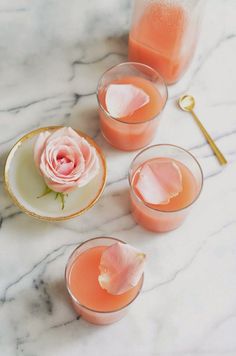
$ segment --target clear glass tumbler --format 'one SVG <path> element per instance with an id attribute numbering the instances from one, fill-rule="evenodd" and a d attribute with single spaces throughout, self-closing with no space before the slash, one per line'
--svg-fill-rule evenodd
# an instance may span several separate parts
<path id="1" fill-rule="evenodd" d="M 141 151 L 134 159 L 131 164 L 129 172 L 130 195 L 131 199 L 131 210 L 135 220 L 146 229 L 156 232 L 163 232 L 173 230 L 182 224 L 189 212 L 192 206 L 198 198 L 201 192 L 203 184 L 203 173 L 200 165 L 194 156 L 189 152 L 178 146 L 167 144 L 160 144 L 151 146 Z M 186 205 L 178 207 L 173 210 L 169 210 L 164 204 L 162 209 L 151 206 L 141 199 L 136 192 L 133 186 L 133 179 L 138 168 L 148 161 L 158 158 L 167 158 L 180 163 L 186 167 L 188 172 L 190 172 L 185 191 L 183 191 L 183 197 L 188 202 Z"/>
<path id="2" fill-rule="evenodd" d="M 119 320 L 125 316 L 129 308 L 139 294 L 142 288 L 144 277 L 144 273 L 142 276 L 138 286 L 137 291 L 132 300 L 129 300 L 126 305 L 124 305 L 120 308 L 115 310 L 105 311 L 100 311 L 92 309 L 86 306 L 81 304 L 80 302 L 74 294 L 70 285 L 70 274 L 72 266 L 76 259 L 85 251 L 92 248 L 102 246 L 109 246 L 117 242 L 125 243 L 125 242 L 112 237 L 96 237 L 88 240 L 80 244 L 72 253 L 68 260 L 65 271 L 65 275 L 66 287 L 70 297 L 73 307 L 77 314 L 81 315 L 84 319 L 91 323 L 101 325 L 110 324 L 115 322 Z"/>
<path id="3" fill-rule="evenodd" d="M 143 64 L 127 62 L 119 64 L 107 70 L 100 79 L 97 90 L 97 98 L 99 106 L 100 126 L 104 138 L 113 146 L 121 150 L 130 151 L 139 149 L 144 147 L 150 143 L 154 137 L 160 120 L 160 114 L 164 108 L 167 100 L 167 88 L 164 81 L 159 73 L 155 70 Z M 112 117 L 106 109 L 104 98 L 109 85 L 117 82 L 121 83 L 132 84 L 137 81 L 137 77 L 139 82 L 143 81 L 146 87 L 151 86 L 153 94 L 153 97 L 150 101 L 150 106 L 154 104 L 155 109 L 151 106 L 149 109 L 156 113 L 150 117 L 150 112 L 146 109 L 140 121 L 140 116 L 137 121 L 133 120 L 119 119 Z"/>
<path id="4" fill-rule="evenodd" d="M 201 17 L 202 19 L 204 0 L 134 0 L 133 14 L 129 38 L 129 60 L 143 63 L 148 65 L 159 71 L 165 80 L 167 84 L 172 84 L 179 80 L 187 68 L 193 56 L 197 42 L 200 26 Z"/>

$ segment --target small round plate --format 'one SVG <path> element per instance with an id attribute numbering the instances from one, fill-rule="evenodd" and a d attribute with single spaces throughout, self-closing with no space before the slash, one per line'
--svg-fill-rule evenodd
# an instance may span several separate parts
<path id="1" fill-rule="evenodd" d="M 34 163 L 33 154 L 33 149 L 37 136 L 44 131 L 52 131 L 60 128 L 63 126 L 51 126 L 37 129 L 25 135 L 14 145 L 9 154 L 6 161 L 4 175 L 6 188 L 10 195 L 13 201 L 22 211 L 31 216 L 42 220 L 51 221 L 60 221 L 69 219 L 78 216 L 91 208 L 97 201 L 104 190 L 106 179 L 106 162 L 103 153 L 97 144 L 87 135 L 77 130 L 77 132 L 89 142 L 96 150 L 99 158 L 100 166 L 98 175 L 90 182 L 85 186 L 78 189 L 68 194 L 65 198 L 65 206 L 63 210 L 59 199 L 55 199 L 55 194 L 51 193 L 40 198 L 37 198 L 45 191 L 45 184 L 43 179 L 40 175 Z"/>

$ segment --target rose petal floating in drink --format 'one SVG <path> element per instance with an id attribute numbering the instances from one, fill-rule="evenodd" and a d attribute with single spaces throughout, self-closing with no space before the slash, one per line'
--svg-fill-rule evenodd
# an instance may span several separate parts
<path id="1" fill-rule="evenodd" d="M 144 269 L 145 254 L 130 245 L 118 242 L 107 248 L 103 253 L 101 257 L 99 268 L 100 270 L 100 274 L 98 278 L 100 286 L 108 292 L 113 295 L 119 295 L 127 291 L 137 285 L 143 273 Z"/>
<path id="2" fill-rule="evenodd" d="M 141 196 L 144 201 L 150 204 L 169 204 L 170 199 L 178 195 L 182 190 L 182 177 L 181 170 L 175 162 L 168 160 L 152 160 L 143 165 L 140 170 L 138 178 L 134 185 L 135 188 Z"/>
<path id="3" fill-rule="evenodd" d="M 115 118 L 121 118 L 126 116 L 131 115 L 137 110 L 149 103 L 150 98 L 143 90 L 133 85 L 129 84 L 112 84 L 108 86 L 106 94 L 106 107 L 111 116 Z"/>

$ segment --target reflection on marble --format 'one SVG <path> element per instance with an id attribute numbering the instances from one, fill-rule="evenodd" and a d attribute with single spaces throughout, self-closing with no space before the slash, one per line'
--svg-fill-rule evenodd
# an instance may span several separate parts
<path id="1" fill-rule="evenodd" d="M 195 58 L 189 70 L 180 82 L 169 89 L 170 97 L 154 143 L 166 142 L 180 145 L 190 150 L 199 159 L 204 171 L 205 183 L 203 192 L 185 224 L 177 230 L 166 234 L 156 234 L 145 231 L 134 223 L 129 210 L 127 172 L 131 160 L 136 153 L 123 153 L 109 147 L 99 132 L 95 91 L 98 79 L 106 68 L 127 59 L 127 34 L 129 23 L 130 2 L 126 0 L 57 1 L 53 0 L 12 1 L 2 0 L 0 6 L 1 79 L 0 84 L 0 140 L 1 172 L 8 151 L 19 136 L 36 127 L 57 124 L 66 124 L 90 134 L 102 147 L 108 160 L 108 184 L 102 197 L 94 208 L 85 215 L 65 223 L 51 224 L 34 220 L 21 213 L 5 193 L 1 178 L 0 241 L 0 355 L 51 356 L 83 355 L 142 356 L 236 356 L 236 286 L 235 282 L 236 268 L 236 211 L 235 207 L 236 193 L 235 164 L 236 152 L 236 103 L 235 94 L 236 72 L 235 68 L 236 54 L 236 4 L 234 0 L 208 0 L 201 38 Z M 65 263 L 73 248 L 82 240 L 100 235 L 111 235 L 125 240 L 145 251 L 148 257 L 144 290 L 127 317 L 114 325 L 103 327 L 93 326 L 76 317 L 68 302 L 63 279 Z M 187 91 L 197 97 L 196 111 L 230 162 L 225 168 L 221 168 L 190 116 L 176 108 L 176 97 Z"/>

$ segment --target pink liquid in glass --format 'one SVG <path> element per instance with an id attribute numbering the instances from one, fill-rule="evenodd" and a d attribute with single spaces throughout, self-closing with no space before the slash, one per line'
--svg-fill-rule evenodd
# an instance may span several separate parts
<path id="1" fill-rule="evenodd" d="M 120 79 L 112 81 L 110 84 L 131 84 L 143 90 L 147 94 L 149 95 L 150 100 L 148 104 L 140 108 L 130 115 L 123 117 L 119 120 L 110 118 L 105 113 L 100 110 L 100 123 L 102 132 L 104 136 L 109 142 L 112 145 L 117 148 L 124 150 L 135 150 L 143 147 L 149 143 L 152 140 L 159 122 L 158 120 L 151 120 L 160 113 L 164 105 L 164 100 L 153 84 L 149 81 L 143 78 L 127 76 Z M 104 90 L 99 92 L 98 97 L 101 104 L 107 110 L 105 103 L 106 90 Z"/>
<path id="2" fill-rule="evenodd" d="M 149 204 L 144 201 L 143 200 L 136 188 L 136 184 L 139 176 L 142 165 L 137 168 L 133 175 L 131 197 L 131 204 L 133 216 L 137 222 L 148 230 L 160 232 L 168 231 L 177 228 L 182 223 L 186 216 L 188 209 L 183 209 L 189 206 L 195 199 L 199 192 L 199 185 L 190 170 L 181 162 L 170 158 L 154 158 L 144 163 L 153 161 L 168 160 L 175 163 L 180 169 L 182 177 L 182 191 L 175 197 L 171 198 L 169 203 L 165 204 Z"/>
<path id="3" fill-rule="evenodd" d="M 124 316 L 127 310 L 127 306 L 133 301 L 141 289 L 142 283 L 142 277 L 137 285 L 121 295 L 113 295 L 109 293 L 104 289 L 102 289 L 98 281 L 99 271 L 99 266 L 102 253 L 108 246 L 94 246 L 83 251 L 74 258 L 67 271 L 67 287 L 71 296 L 73 306 L 76 312 L 89 322 L 96 324 L 107 324 L 115 322 Z M 94 239 L 95 241 L 99 239 Z"/>
<path id="4" fill-rule="evenodd" d="M 141 15 L 134 19 L 129 38 L 129 60 L 146 64 L 159 71 L 169 85 L 177 81 L 187 68 L 193 54 L 196 43 L 196 35 L 197 29 L 195 23 L 195 18 L 190 22 L 189 15 L 184 7 L 175 2 L 163 1 L 147 1 L 143 7 L 143 11 Z M 136 9 L 137 13 L 140 13 L 140 9 Z M 191 11 L 194 13 L 194 9 Z"/>
<path id="5" fill-rule="evenodd" d="M 166 103 L 167 97 L 167 88 L 161 76 L 153 69 L 145 65 L 138 63 L 122 63 L 110 69 L 104 73 L 98 84 L 97 97 L 99 104 L 100 127 L 103 135 L 108 142 L 113 146 L 119 149 L 127 151 L 136 150 L 148 145 L 155 135 L 160 119 L 160 115 Z M 149 102 L 126 116 L 117 118 L 112 117 L 108 111 L 106 105 L 106 98 L 107 88 L 112 84 L 120 84 L 118 85 L 128 84 L 140 89 L 146 93 L 149 97 Z"/>

